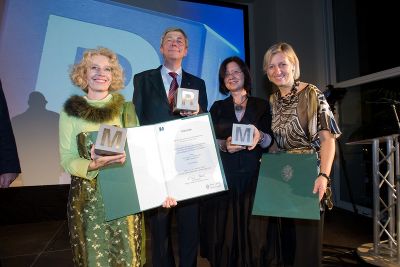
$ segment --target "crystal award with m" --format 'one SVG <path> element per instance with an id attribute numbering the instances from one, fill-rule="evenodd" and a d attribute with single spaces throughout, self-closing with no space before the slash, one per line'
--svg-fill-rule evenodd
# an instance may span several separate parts
<path id="1" fill-rule="evenodd" d="M 231 143 L 235 145 L 250 146 L 253 144 L 254 126 L 249 124 L 239 124 L 233 123 L 232 128 L 232 135 Z"/>
<path id="2" fill-rule="evenodd" d="M 127 129 L 119 127 L 108 125 L 103 125 L 100 126 L 97 136 L 95 144 L 95 153 L 98 155 L 104 155 L 102 156 L 112 155 L 123 154 L 125 146 Z"/>
<path id="3" fill-rule="evenodd" d="M 102 169 L 99 173 L 98 179 L 101 193 L 105 204 L 106 219 L 109 220 L 161 206 L 166 197 L 170 196 L 179 201 L 198 197 L 227 190 L 227 186 L 215 139 L 210 116 L 208 113 L 151 125 L 130 128 L 126 128 L 126 143 L 125 148 L 126 160 L 123 165 L 117 165 Z M 108 140 L 117 140 L 110 136 Z"/>

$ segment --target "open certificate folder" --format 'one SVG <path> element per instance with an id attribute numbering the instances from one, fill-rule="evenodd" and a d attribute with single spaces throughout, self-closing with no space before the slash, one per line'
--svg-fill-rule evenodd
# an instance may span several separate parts
<path id="1" fill-rule="evenodd" d="M 317 176 L 317 160 L 315 154 L 300 154 L 278 153 L 272 154 L 264 154 L 262 158 L 253 208 L 252 214 L 257 215 L 320 220 L 320 215 L 318 194 L 313 194 L 314 183 Z"/>
<path id="2" fill-rule="evenodd" d="M 150 209 L 160 206 L 167 196 L 173 197 L 178 201 L 197 197 L 227 190 L 227 185 L 217 147 L 209 113 L 152 125 L 131 128 L 127 129 L 126 161 L 123 166 L 104 169 L 99 174 L 99 181 L 106 212 L 106 219 L 108 220 Z"/>

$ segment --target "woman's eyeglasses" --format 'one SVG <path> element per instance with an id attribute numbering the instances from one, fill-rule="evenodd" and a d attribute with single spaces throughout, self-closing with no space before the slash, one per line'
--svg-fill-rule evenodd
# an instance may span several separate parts
<path id="1" fill-rule="evenodd" d="M 226 72 L 224 77 L 227 78 L 230 76 L 238 77 L 242 72 L 243 71 L 235 70 L 237 71 L 227 72 Z"/>

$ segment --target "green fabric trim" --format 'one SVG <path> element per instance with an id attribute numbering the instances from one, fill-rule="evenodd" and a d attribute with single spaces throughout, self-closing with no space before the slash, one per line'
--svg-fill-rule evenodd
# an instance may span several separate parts
<path id="1" fill-rule="evenodd" d="M 138 125 L 138 122 L 135 110 L 134 104 L 131 102 L 125 102 L 123 105 L 123 107 L 121 117 L 122 127 L 127 128 L 134 127 Z"/>

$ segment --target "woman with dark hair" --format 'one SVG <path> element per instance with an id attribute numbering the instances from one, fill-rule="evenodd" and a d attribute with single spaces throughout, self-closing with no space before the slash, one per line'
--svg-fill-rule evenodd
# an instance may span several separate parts
<path id="1" fill-rule="evenodd" d="M 201 221 L 202 240 L 201 245 L 201 255 L 209 260 L 212 267 L 235 266 L 239 267 L 248 266 L 262 266 L 259 259 L 260 247 L 251 241 L 256 234 L 251 226 L 254 219 L 251 215 L 260 164 L 260 159 L 264 148 L 268 147 L 271 142 L 271 116 L 268 101 L 250 96 L 251 88 L 251 80 L 249 70 L 245 63 L 238 57 L 229 57 L 222 62 L 219 71 L 220 92 L 228 96 L 225 100 L 215 101 L 210 110 L 217 140 L 220 148 L 220 153 L 229 190 L 205 199 L 202 206 Z M 249 146 L 237 145 L 232 144 L 232 123 L 250 125 L 254 127 L 253 143 Z"/>

